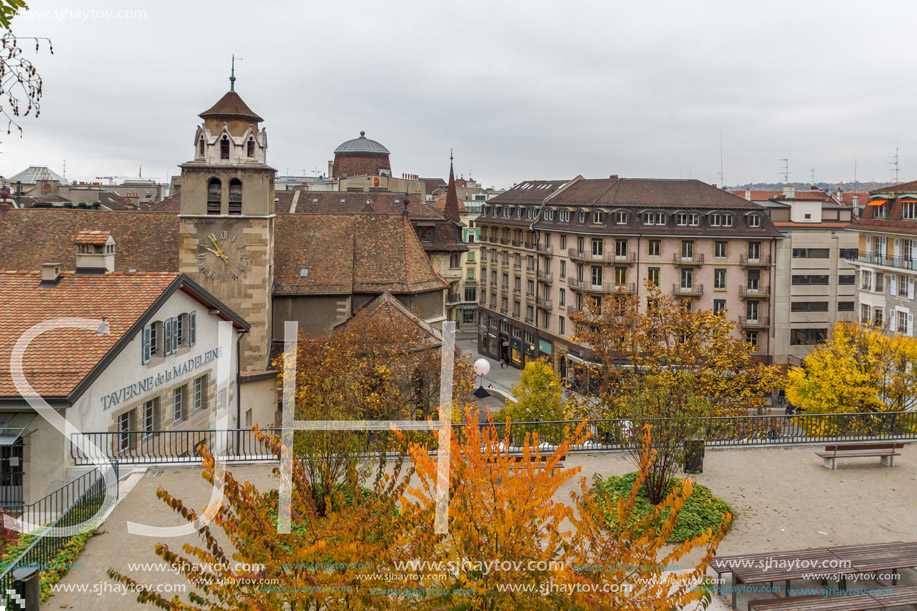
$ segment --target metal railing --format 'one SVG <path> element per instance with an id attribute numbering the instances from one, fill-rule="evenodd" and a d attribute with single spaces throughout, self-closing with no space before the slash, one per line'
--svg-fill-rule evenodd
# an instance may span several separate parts
<path id="1" fill-rule="evenodd" d="M 703 294 L 703 284 L 695 284 L 687 286 L 677 283 L 673 283 L 673 294 L 677 296 L 699 296 Z"/>
<path id="2" fill-rule="evenodd" d="M 100 469 L 96 468 L 32 505 L 10 506 L 3 508 L 3 512 L 21 519 L 25 523 L 43 525 L 28 535 L 34 538 L 21 554 L 0 564 L 0 599 L 8 610 L 14 608 L 8 594 L 14 587 L 13 573 L 15 569 L 36 566 L 42 571 L 59 569 L 54 560 L 76 535 L 62 536 L 44 536 L 48 529 L 75 526 L 87 520 L 97 513 L 103 505 L 106 492 L 105 482 Z M 115 483 L 118 479 L 118 466 L 115 462 Z"/>
<path id="3" fill-rule="evenodd" d="M 691 255 L 687 255 L 680 253 L 675 253 L 673 256 L 673 264 L 685 266 L 694 265 L 703 265 L 704 261 L 704 253 L 696 253 Z"/>
<path id="4" fill-rule="evenodd" d="M 756 266 L 771 266 L 771 255 L 761 255 L 754 257 L 752 257 L 746 254 L 740 256 L 740 264 L 743 266 L 755 267 Z"/>
<path id="5" fill-rule="evenodd" d="M 760 286 L 756 288 L 745 286 L 740 286 L 739 294 L 741 298 L 753 298 L 769 299 L 770 295 L 770 291 L 768 286 Z"/>
<path id="6" fill-rule="evenodd" d="M 587 428 L 592 434 L 590 439 L 571 448 L 570 452 L 620 451 L 631 447 L 638 437 L 635 433 L 646 424 L 659 427 L 677 421 L 679 427 L 711 446 L 724 447 L 773 446 L 880 440 L 917 440 L 917 411 L 837 414 L 812 414 L 716 417 L 671 420 L 655 419 L 598 419 L 587 422 Z M 128 458 L 116 451 L 119 432 L 83 433 L 104 451 L 108 449 L 110 460 L 150 464 L 177 463 L 200 463 L 200 456 L 177 452 L 167 453 L 163 448 L 182 448 L 189 431 L 159 431 L 154 435 L 161 438 L 160 451 L 145 457 L 133 452 Z M 215 439 L 223 434 L 234 443 L 222 456 L 228 462 L 276 461 L 257 440 L 251 430 L 239 429 L 219 432 L 212 430 L 194 432 L 202 439 Z M 523 422 L 512 423 L 509 438 L 511 449 L 522 446 L 526 434 L 537 433 L 541 442 L 557 443 L 563 438 L 565 429 L 574 430 L 581 421 Z M 412 439 L 422 441 L 425 447 L 436 451 L 436 432 L 411 431 Z M 395 433 L 374 431 L 376 448 L 390 438 L 395 448 Z M 85 464 L 89 459 L 78 452 L 71 452 L 76 464 Z M 455 424 L 451 426 L 461 440 L 466 424 Z M 505 436 L 505 423 L 496 421 L 495 426 L 501 439 Z M 267 429 L 279 435 L 280 429 Z"/>
<path id="7" fill-rule="evenodd" d="M 917 271 L 917 260 L 907 257 L 902 256 L 894 257 L 890 257 L 880 253 L 860 251 L 856 260 L 861 263 L 865 263 L 878 265 L 913 271 Z"/>
<path id="8" fill-rule="evenodd" d="M 739 316 L 739 325 L 748 328 L 765 328 L 769 327 L 769 317 L 767 316 L 750 317 L 746 316 Z"/>

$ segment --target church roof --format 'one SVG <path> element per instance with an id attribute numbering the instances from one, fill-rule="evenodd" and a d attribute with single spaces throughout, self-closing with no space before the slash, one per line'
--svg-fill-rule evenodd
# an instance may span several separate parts
<path id="1" fill-rule="evenodd" d="M 198 115 L 202 118 L 213 117 L 238 117 L 253 120 L 259 122 L 264 120 L 251 110 L 238 94 L 234 91 L 229 91 L 215 104 L 209 109 Z"/>
<path id="2" fill-rule="evenodd" d="M 454 176 L 452 161 L 450 157 L 450 166 L 449 181 L 446 194 L 446 198 L 443 210 L 444 217 L 457 223 L 461 222 L 458 200 L 456 190 L 456 182 Z"/>
<path id="3" fill-rule="evenodd" d="M 365 137 L 365 132 L 361 130 L 359 138 L 346 141 L 337 147 L 334 152 L 335 154 L 342 153 L 357 153 L 380 154 L 389 155 L 390 151 L 384 146 L 378 142 Z"/>

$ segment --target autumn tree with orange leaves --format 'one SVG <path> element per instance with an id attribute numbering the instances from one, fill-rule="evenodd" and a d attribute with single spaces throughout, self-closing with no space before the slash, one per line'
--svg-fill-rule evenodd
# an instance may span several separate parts
<path id="1" fill-rule="evenodd" d="M 263 492 L 226 474 L 225 501 L 212 524 L 199 526 L 201 543 L 174 550 L 164 543 L 155 544 L 156 553 L 191 583 L 193 594 L 166 598 L 131 577 L 110 569 L 109 576 L 139 592 L 138 600 L 170 611 L 393 610 L 442 611 L 601 609 L 653 611 L 673 610 L 710 600 L 703 573 L 731 519 L 726 514 L 721 531 L 707 533 L 671 547 L 668 542 L 680 510 L 693 491 L 690 480 L 684 480 L 650 515 L 638 520 L 633 519 L 637 492 L 656 457 L 646 430 L 640 473 L 630 496 L 616 500 L 596 498 L 584 477 L 566 501 L 559 489 L 580 470 L 557 468 L 571 446 L 588 436 L 583 425 L 567 434 L 550 456 L 540 457 L 537 434 L 517 448 L 509 447 L 509 430 L 501 435 L 492 423 L 479 425 L 476 414 L 468 413 L 465 427 L 452 430 L 449 488 L 449 527 L 446 535 L 433 532 L 438 467 L 425 446 L 413 442 L 407 450 L 417 472 L 401 464 L 377 465 L 369 494 L 353 494 L 349 502 L 331 504 L 323 516 L 317 511 L 304 463 L 294 460 L 292 501 L 293 533 L 277 534 L 277 491 Z M 199 514 L 161 488 L 157 495 L 184 520 L 194 522 Z M 697 548 L 703 552 L 701 560 L 688 571 L 667 570 Z M 279 456 L 279 438 L 256 431 L 269 450 Z M 216 481 L 214 461 L 205 451 L 204 479 Z M 241 573 L 232 569 L 237 564 L 260 567 L 256 572 Z M 609 509 L 616 515 L 612 525 L 606 520 Z"/>

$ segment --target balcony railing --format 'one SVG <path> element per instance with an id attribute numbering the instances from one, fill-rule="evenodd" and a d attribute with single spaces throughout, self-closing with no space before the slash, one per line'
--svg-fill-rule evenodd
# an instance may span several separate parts
<path id="1" fill-rule="evenodd" d="M 568 285 L 571 289 L 576 290 L 597 293 L 635 293 L 636 289 L 635 283 L 624 283 L 606 282 L 599 284 L 595 284 L 590 281 L 579 281 L 572 277 L 568 278 Z"/>
<path id="2" fill-rule="evenodd" d="M 465 301 L 462 295 L 456 294 L 451 294 L 447 296 L 446 303 L 448 305 L 455 305 L 461 303 Z"/>
<path id="3" fill-rule="evenodd" d="M 541 243 L 534 243 L 534 249 L 538 252 L 545 255 L 549 255 L 549 256 L 553 254 L 550 245 L 546 245 Z"/>
<path id="4" fill-rule="evenodd" d="M 518 295 L 521 294 L 521 287 L 513 287 L 513 293 Z"/>
<path id="5" fill-rule="evenodd" d="M 759 316 L 755 318 L 751 318 L 746 316 L 739 316 L 739 326 L 746 328 L 765 328 L 769 327 L 769 316 Z"/>
<path id="6" fill-rule="evenodd" d="M 596 262 L 610 264 L 625 264 L 629 265 L 634 263 L 636 258 L 635 253 L 617 254 L 613 252 L 604 251 L 597 253 L 590 251 L 581 251 L 575 248 L 568 248 L 568 257 L 572 259 L 588 262 Z"/>
<path id="7" fill-rule="evenodd" d="M 679 253 L 675 253 L 673 256 L 673 261 L 675 265 L 680 265 L 684 266 L 689 265 L 703 265 L 704 261 L 704 257 L 703 253 L 696 253 L 690 256 Z"/>
<path id="8" fill-rule="evenodd" d="M 536 298 L 536 305 L 541 308 L 549 310 L 552 308 L 552 303 L 550 298 L 543 295 L 538 295 Z"/>
<path id="9" fill-rule="evenodd" d="M 513 265 L 514 269 L 521 270 L 522 266 L 521 262 L 517 263 L 514 263 Z"/>
<path id="10" fill-rule="evenodd" d="M 769 299 L 770 295 L 769 287 L 765 286 L 751 287 L 745 286 L 741 286 L 739 292 L 741 298 L 754 299 Z"/>
<path id="11" fill-rule="evenodd" d="M 857 262 L 884 266 L 912 271 L 917 271 L 917 260 L 903 257 L 891 257 L 881 254 L 872 252 L 868 253 L 862 251 L 858 253 Z"/>
<path id="12" fill-rule="evenodd" d="M 748 267 L 766 267 L 771 265 L 771 255 L 760 255 L 756 257 L 753 257 L 749 255 L 741 255 L 740 260 L 740 265 Z"/>
<path id="13" fill-rule="evenodd" d="M 546 270 L 538 270 L 536 273 L 536 277 L 541 281 L 550 283 L 552 280 L 552 275 L 550 271 Z"/>
<path id="14" fill-rule="evenodd" d="M 465 278 L 464 283 L 467 286 L 475 286 L 478 284 L 478 280 L 474 278 Z"/>
<path id="15" fill-rule="evenodd" d="M 673 294 L 680 297 L 700 297 L 703 293 L 703 284 L 694 284 L 689 286 L 685 286 L 675 282 L 673 285 Z"/>
<path id="16" fill-rule="evenodd" d="M 504 307 L 501 307 L 499 311 L 500 311 L 501 314 L 506 315 L 508 312 L 508 308 Z"/>
<path id="17" fill-rule="evenodd" d="M 566 310 L 568 317 L 577 315 L 584 314 L 583 308 L 578 308 L 573 305 L 568 305 Z"/>
<path id="18" fill-rule="evenodd" d="M 534 322 L 534 317 L 530 316 L 527 315 L 524 319 L 524 322 L 528 324 L 533 324 Z"/>

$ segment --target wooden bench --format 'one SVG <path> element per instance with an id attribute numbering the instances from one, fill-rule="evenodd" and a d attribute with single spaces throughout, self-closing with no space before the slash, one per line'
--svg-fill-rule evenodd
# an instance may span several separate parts
<path id="1" fill-rule="evenodd" d="M 838 458 L 848 458 L 879 457 L 882 466 L 890 467 L 894 465 L 894 457 L 901 455 L 896 450 L 903 448 L 906 444 L 898 442 L 887 442 L 885 443 L 852 443 L 827 445 L 824 451 L 815 453 L 823 459 L 823 465 L 830 470 L 834 470 L 838 467 L 836 462 Z"/>
<path id="2" fill-rule="evenodd" d="M 870 611 L 917 604 L 917 586 L 902 586 L 904 587 L 887 588 L 888 592 L 847 596 L 808 596 L 757 600 L 749 602 L 749 611 L 755 610 L 760 611 Z"/>

